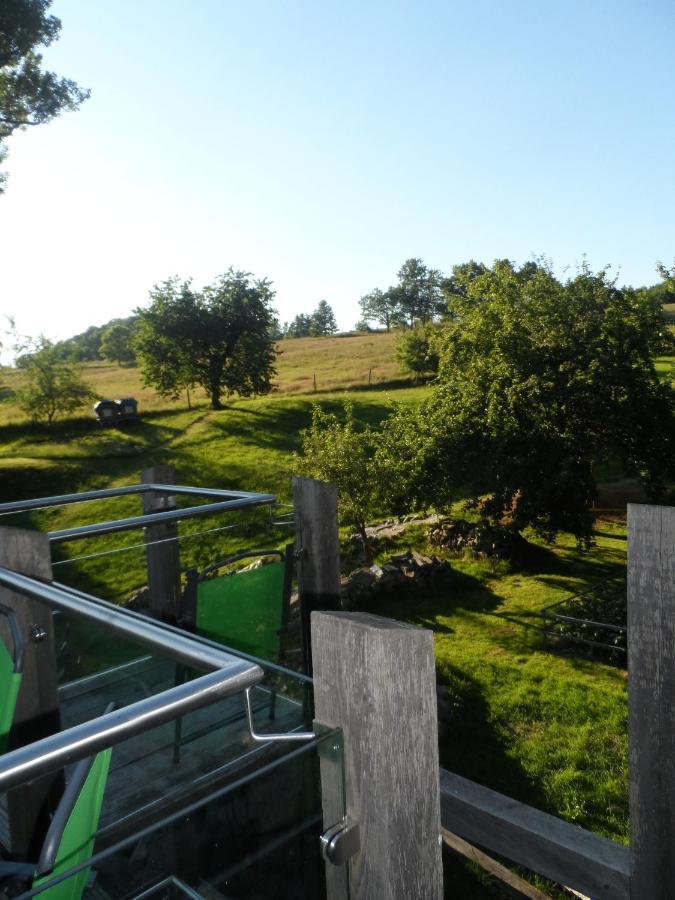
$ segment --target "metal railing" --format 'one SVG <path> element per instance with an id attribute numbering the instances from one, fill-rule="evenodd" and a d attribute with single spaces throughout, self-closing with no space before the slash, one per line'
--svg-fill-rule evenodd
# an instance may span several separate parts
<path id="1" fill-rule="evenodd" d="M 155 483 L 142 483 L 134 485 L 11 502 L 0 504 L 0 516 L 45 509 L 56 506 L 99 500 L 149 492 L 210 498 L 215 502 L 181 509 L 172 509 L 140 515 L 48 532 L 49 542 L 58 543 L 103 534 L 115 533 L 155 524 L 211 515 L 215 513 L 272 504 L 276 499 L 274 495 L 254 492 L 246 492 Z"/>
<path id="2" fill-rule="evenodd" d="M 0 759 L 0 791 L 56 770 L 158 725 L 177 719 L 192 711 L 234 694 L 245 693 L 264 678 L 263 669 L 254 662 L 240 658 L 213 645 L 207 646 L 185 633 L 169 633 L 158 624 L 129 615 L 125 611 L 103 601 L 92 602 L 65 587 L 48 584 L 4 568 L 0 567 L 0 585 L 47 604 L 53 609 L 74 613 L 156 650 L 161 650 L 178 661 L 209 673 L 162 692 L 2 755 Z"/>

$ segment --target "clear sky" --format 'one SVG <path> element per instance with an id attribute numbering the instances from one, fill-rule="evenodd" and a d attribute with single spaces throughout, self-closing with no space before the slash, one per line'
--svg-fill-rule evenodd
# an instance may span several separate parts
<path id="1" fill-rule="evenodd" d="M 447 0 L 409 3 L 334 0 L 54 0 L 52 12 L 63 20 L 62 39 L 44 53 L 48 66 L 92 89 L 82 109 L 10 139 L 8 192 L 0 198 L 0 312 L 15 315 L 20 332 L 63 338 L 145 304 L 150 286 L 173 274 L 193 277 L 198 287 L 231 265 L 273 280 L 280 318 L 285 321 L 327 299 L 344 329 L 354 326 L 361 294 L 391 284 L 403 260 L 413 255 L 444 271 L 470 258 L 527 260 L 534 254 L 547 254 L 560 274 L 587 255 L 592 266 L 618 265 L 622 283 L 654 283 L 654 261 L 675 258 L 675 1 L 671 0 Z"/>

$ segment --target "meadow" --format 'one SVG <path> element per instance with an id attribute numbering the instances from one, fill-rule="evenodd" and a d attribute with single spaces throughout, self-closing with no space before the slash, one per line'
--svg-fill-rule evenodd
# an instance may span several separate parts
<path id="1" fill-rule="evenodd" d="M 529 536 L 535 553 L 520 567 L 451 554 L 455 575 L 446 589 L 418 598 L 392 596 L 372 610 L 434 629 L 439 678 L 448 685 L 457 715 L 440 748 L 443 766 L 588 828 L 625 842 L 628 831 L 625 671 L 599 659 L 585 659 L 544 648 L 538 628 L 541 608 L 626 569 L 625 515 L 615 510 L 598 514 L 594 548 L 582 552 L 566 534 L 550 547 Z M 189 410 L 184 398 L 167 402 L 140 385 L 138 370 L 99 364 L 87 365 L 85 375 L 102 397 L 137 396 L 142 421 L 122 429 L 100 429 L 89 410 L 50 429 L 31 429 L 12 397 L 21 374 L 5 370 L 0 377 L 5 390 L 0 406 L 0 501 L 135 482 L 142 467 L 165 461 L 176 466 L 179 483 L 273 492 L 288 504 L 294 452 L 300 448 L 300 431 L 309 425 L 313 402 L 334 410 L 350 397 L 358 421 L 375 425 L 388 415 L 393 403 L 418 404 L 430 388 L 412 385 L 392 358 L 394 335 L 370 334 L 330 339 L 300 339 L 281 342 L 276 391 L 267 397 L 227 401 L 224 410 L 212 411 L 200 395 Z M 70 563 L 68 559 L 140 543 L 140 536 L 127 533 L 57 547 L 55 576 L 121 602 L 143 583 L 143 549 Z M 184 566 L 205 564 L 222 554 L 249 546 L 264 534 L 266 543 L 281 547 L 292 535 L 256 512 L 200 520 L 181 526 L 181 561 Z M 47 530 L 139 512 L 136 498 L 42 511 L 18 520 Z M 429 552 L 423 527 L 415 526 L 402 538 L 378 547 L 378 560 L 409 547 Z M 345 566 L 357 564 L 343 528 Z M 663 375 L 671 374 L 673 359 L 658 361 Z M 226 531 L 211 531 L 195 539 L 197 532 L 228 526 Z"/>

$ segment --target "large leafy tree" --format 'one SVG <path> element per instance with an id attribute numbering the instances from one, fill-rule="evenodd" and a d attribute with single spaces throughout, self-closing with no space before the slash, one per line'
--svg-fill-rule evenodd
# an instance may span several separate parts
<path id="1" fill-rule="evenodd" d="M 596 464 L 612 460 L 626 472 L 640 477 L 653 497 L 662 493 L 674 471 L 675 427 L 673 389 L 658 378 L 653 361 L 663 326 L 660 304 L 644 293 L 619 288 L 604 272 L 594 273 L 585 268 L 563 285 L 543 264 L 523 273 L 504 260 L 481 273 L 473 272 L 465 285 L 465 294 L 455 293 L 449 298 L 451 315 L 444 332 L 438 387 L 415 421 L 394 415 L 381 449 L 399 469 L 411 472 L 406 491 L 395 499 L 400 505 L 407 497 L 423 503 L 442 503 L 468 488 L 474 503 L 485 516 L 520 530 L 529 525 L 551 540 L 559 529 L 573 532 L 585 544 L 590 540 Z"/>
<path id="2" fill-rule="evenodd" d="M 271 388 L 276 352 L 271 334 L 274 315 L 271 303 L 274 294 L 268 280 L 254 280 L 251 274 L 231 269 L 201 291 L 194 290 L 189 280 L 170 279 L 152 289 L 150 307 L 138 310 L 138 332 L 135 343 L 146 384 L 155 387 L 160 394 L 171 396 L 190 386 L 199 385 L 208 393 L 213 409 L 222 409 L 221 396 L 237 393 L 242 396 L 267 393 Z"/>
<path id="3" fill-rule="evenodd" d="M 89 91 L 83 90 L 73 81 L 59 76 L 42 68 L 42 57 L 34 48 L 49 45 L 58 38 L 61 28 L 61 20 L 47 13 L 52 0 L 3 0 L 0 4 L 0 163 L 6 156 L 5 141 L 15 130 L 48 122 L 65 110 L 75 110 L 89 95 Z M 4 186 L 5 176 L 0 172 L 0 193 Z"/>

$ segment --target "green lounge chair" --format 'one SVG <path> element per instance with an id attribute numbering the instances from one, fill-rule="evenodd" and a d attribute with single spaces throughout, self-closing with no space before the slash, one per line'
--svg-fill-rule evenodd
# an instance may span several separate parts
<path id="1" fill-rule="evenodd" d="M 6 619 L 13 644 L 12 653 L 8 650 L 4 642 L 0 639 L 0 753 L 4 753 L 7 748 L 10 733 L 16 707 L 17 699 L 22 680 L 24 647 L 15 613 L 12 609 L 0 604 L 0 615 Z"/>
<path id="2" fill-rule="evenodd" d="M 45 887 L 37 896 L 46 900 L 80 900 L 90 877 L 90 868 L 86 868 L 52 886 L 44 887 L 54 878 L 87 861 L 92 855 L 108 774 L 112 750 L 110 748 L 78 762 L 74 767 L 48 829 L 37 864 L 4 861 L 0 862 L 0 878 L 16 878 L 26 881 L 35 890 Z M 113 707 L 112 703 L 105 711 L 110 712 Z"/>

